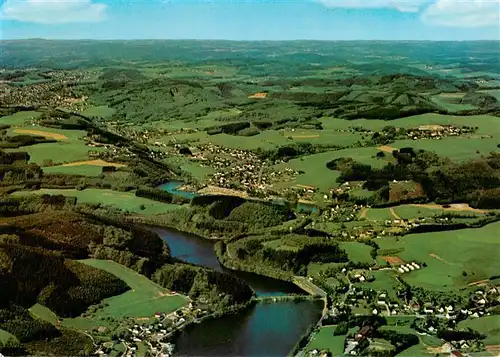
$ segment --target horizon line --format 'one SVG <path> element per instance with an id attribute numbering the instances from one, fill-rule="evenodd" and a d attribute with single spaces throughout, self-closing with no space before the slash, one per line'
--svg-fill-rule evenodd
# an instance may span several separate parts
<path id="1" fill-rule="evenodd" d="M 0 43 L 3 42 L 28 41 L 108 41 L 197 41 L 201 42 L 206 41 L 231 42 L 500 42 L 500 39 L 486 39 L 464 40 L 426 40 L 382 39 L 356 39 L 342 40 L 338 39 L 334 40 L 312 39 L 279 39 L 275 40 L 257 39 L 250 40 L 250 39 L 241 40 L 227 39 L 198 39 L 192 38 L 180 39 L 158 38 L 143 38 L 133 39 L 115 38 L 103 39 L 81 38 L 72 38 L 68 39 L 60 38 L 55 39 L 51 38 L 39 38 L 34 37 L 30 38 L 26 38 L 0 39 Z"/>

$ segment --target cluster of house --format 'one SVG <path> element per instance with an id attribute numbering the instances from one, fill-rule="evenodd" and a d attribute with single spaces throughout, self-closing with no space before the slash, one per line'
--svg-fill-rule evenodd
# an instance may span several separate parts
<path id="1" fill-rule="evenodd" d="M 155 312 L 153 321 L 145 324 L 134 324 L 126 327 L 127 333 L 120 335 L 119 342 L 125 346 L 126 350 L 122 356 L 132 357 L 138 354 L 139 343 L 143 345 L 147 351 L 146 356 L 165 357 L 172 357 L 175 346 L 172 343 L 168 342 L 174 332 L 182 328 L 192 321 L 196 322 L 201 317 L 207 314 L 208 312 L 199 308 L 195 308 L 191 302 L 188 306 L 174 312 L 168 314 L 161 312 Z M 107 342 L 100 342 L 94 355 L 105 355 L 113 349 L 113 343 Z"/>
<path id="2" fill-rule="evenodd" d="M 48 82 L 39 83 L 23 86 L 12 86 L 7 83 L 1 83 L 0 92 L 0 101 L 6 105 L 17 105 L 30 106 L 35 104 L 49 107 L 68 106 L 72 106 L 76 103 L 80 103 L 80 99 L 76 98 L 73 94 L 69 84 L 84 80 L 89 76 L 84 72 L 69 75 L 63 72 L 58 74 Z"/>
<path id="3" fill-rule="evenodd" d="M 349 338 L 346 338 L 345 345 L 344 355 L 357 355 L 357 353 L 356 349 L 361 342 L 369 337 L 370 335 L 374 330 L 375 329 L 371 326 L 367 325 L 362 327 L 355 333 L 353 337 Z"/>
<path id="4" fill-rule="evenodd" d="M 453 125 L 424 125 L 417 128 L 407 130 L 406 135 L 409 138 L 416 140 L 426 138 L 436 139 L 440 139 L 444 137 L 453 136 L 458 136 L 468 134 L 475 132 L 475 129 L 471 127 L 457 127 Z"/>
<path id="5" fill-rule="evenodd" d="M 319 219 L 320 222 L 335 222 L 352 221 L 356 221 L 359 211 L 365 207 L 362 205 L 356 205 L 356 204 L 352 206 L 341 206 L 337 205 L 328 209 L 323 210 Z"/>

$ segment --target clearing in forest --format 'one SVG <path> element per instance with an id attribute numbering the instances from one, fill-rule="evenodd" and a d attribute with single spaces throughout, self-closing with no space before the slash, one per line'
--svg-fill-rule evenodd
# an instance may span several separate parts
<path id="1" fill-rule="evenodd" d="M 132 289 L 122 294 L 111 297 L 104 300 L 108 305 L 96 314 L 103 316 L 122 317 L 126 316 L 135 317 L 142 317 L 151 316 L 158 311 L 168 313 L 176 310 L 187 304 L 189 301 L 188 297 L 171 292 L 148 279 L 144 276 L 128 268 L 113 261 L 90 259 L 80 261 L 80 262 L 108 272 L 123 280 Z"/>
<path id="2" fill-rule="evenodd" d="M 384 152 L 391 153 L 396 150 L 396 151 L 399 150 L 390 146 L 384 145 L 377 148 L 377 149 Z"/>
<path id="3" fill-rule="evenodd" d="M 447 211 L 465 211 L 474 212 L 482 214 L 485 214 L 489 212 L 486 210 L 476 209 L 471 207 L 467 204 L 452 204 L 448 206 L 450 207 L 446 207 L 436 204 L 412 204 L 412 206 L 425 208 L 434 209 L 439 209 Z"/>
<path id="4" fill-rule="evenodd" d="M 266 98 L 268 93 L 264 92 L 259 92 L 248 96 L 248 98 L 255 99 L 261 99 Z"/>
<path id="5" fill-rule="evenodd" d="M 20 134 L 24 134 L 42 136 L 46 138 L 52 138 L 56 140 L 68 140 L 68 137 L 62 134 L 56 133 L 37 130 L 21 129 L 14 129 L 14 132 Z"/>
<path id="6" fill-rule="evenodd" d="M 107 162 L 103 160 L 99 159 L 94 160 L 80 161 L 68 163 L 62 165 L 60 165 L 64 167 L 79 166 L 83 165 L 98 166 L 113 166 L 117 168 L 128 166 L 124 164 Z"/>

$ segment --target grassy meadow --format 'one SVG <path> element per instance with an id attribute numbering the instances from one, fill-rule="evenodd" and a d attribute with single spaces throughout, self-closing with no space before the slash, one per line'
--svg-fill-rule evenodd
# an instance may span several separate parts
<path id="1" fill-rule="evenodd" d="M 42 189 L 35 191 L 20 191 L 13 193 L 14 196 L 18 195 L 43 194 L 72 196 L 77 198 L 78 203 L 102 204 L 114 206 L 122 210 L 149 216 L 164 213 L 179 208 L 179 205 L 163 203 L 140 197 L 136 197 L 133 192 L 121 192 L 105 189 L 93 189 L 89 188 L 81 191 L 73 189 Z M 144 210 L 140 209 L 142 205 L 144 205 Z"/>
<path id="2" fill-rule="evenodd" d="M 41 114 L 40 112 L 32 111 L 22 111 L 11 115 L 0 117 L 0 124 L 3 125 L 9 125 L 13 127 L 23 126 L 29 122 L 30 120 L 38 118 Z"/>
<path id="3" fill-rule="evenodd" d="M 326 326 L 321 328 L 314 336 L 305 349 L 309 351 L 316 349 L 321 350 L 327 349 L 331 351 L 334 356 L 342 356 L 344 349 L 344 345 L 345 335 L 333 336 L 333 332 L 336 326 Z"/>
<path id="4" fill-rule="evenodd" d="M 461 328 L 471 328 L 474 330 L 486 335 L 487 336 L 484 341 L 485 345 L 500 345 L 500 315 L 493 315 L 489 316 L 486 316 L 474 319 L 469 319 L 461 322 L 457 325 Z"/>
<path id="5" fill-rule="evenodd" d="M 182 295 L 172 294 L 167 290 L 138 273 L 126 267 L 112 261 L 99 260 L 93 259 L 87 259 L 80 262 L 99 269 L 105 270 L 123 280 L 131 289 L 123 294 L 102 300 L 109 305 L 95 313 L 99 316 L 124 317 L 148 317 L 153 315 L 158 311 L 168 313 L 176 310 L 184 306 L 188 303 L 188 298 Z"/>
<path id="6" fill-rule="evenodd" d="M 497 238 L 500 234 L 500 223 L 496 222 L 478 229 L 464 229 L 455 231 L 435 232 L 409 235 L 402 237 L 384 237 L 378 240 L 381 251 L 387 250 L 398 252 L 394 254 L 404 261 L 418 261 L 427 263 L 427 267 L 405 275 L 405 279 L 409 284 L 423 287 L 431 290 L 448 291 L 455 290 L 459 287 L 465 287 L 470 283 L 488 278 L 498 273 L 500 267 L 498 258 L 499 242 Z"/>
<path id="7" fill-rule="evenodd" d="M 53 173 L 54 174 L 65 174 L 78 175 L 94 177 L 92 176 L 98 176 L 102 174 L 102 167 L 93 165 L 66 166 L 56 165 L 58 166 L 44 167 L 42 172 L 49 174 Z"/>
<path id="8" fill-rule="evenodd" d="M 370 253 L 372 249 L 371 247 L 365 244 L 356 242 L 341 242 L 340 247 L 346 251 L 348 255 L 350 261 L 364 263 L 372 263 L 373 259 L 371 257 Z"/>

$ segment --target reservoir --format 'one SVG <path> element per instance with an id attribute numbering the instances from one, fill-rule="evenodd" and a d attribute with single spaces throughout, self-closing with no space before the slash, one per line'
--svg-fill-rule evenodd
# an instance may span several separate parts
<path id="1" fill-rule="evenodd" d="M 235 315 L 228 316 L 189 326 L 181 333 L 175 342 L 180 356 L 211 356 L 280 357 L 286 356 L 311 324 L 316 322 L 320 319 L 323 302 L 319 301 L 283 301 L 275 303 L 258 303 L 254 306 Z M 302 293 L 304 292 L 293 284 L 250 273 L 238 272 L 226 270 L 220 266 L 213 250 L 213 242 L 189 234 L 161 228 L 151 228 L 157 233 L 168 243 L 173 256 L 182 260 L 239 276 L 253 288 L 258 296 L 277 296 L 281 295 Z"/>

